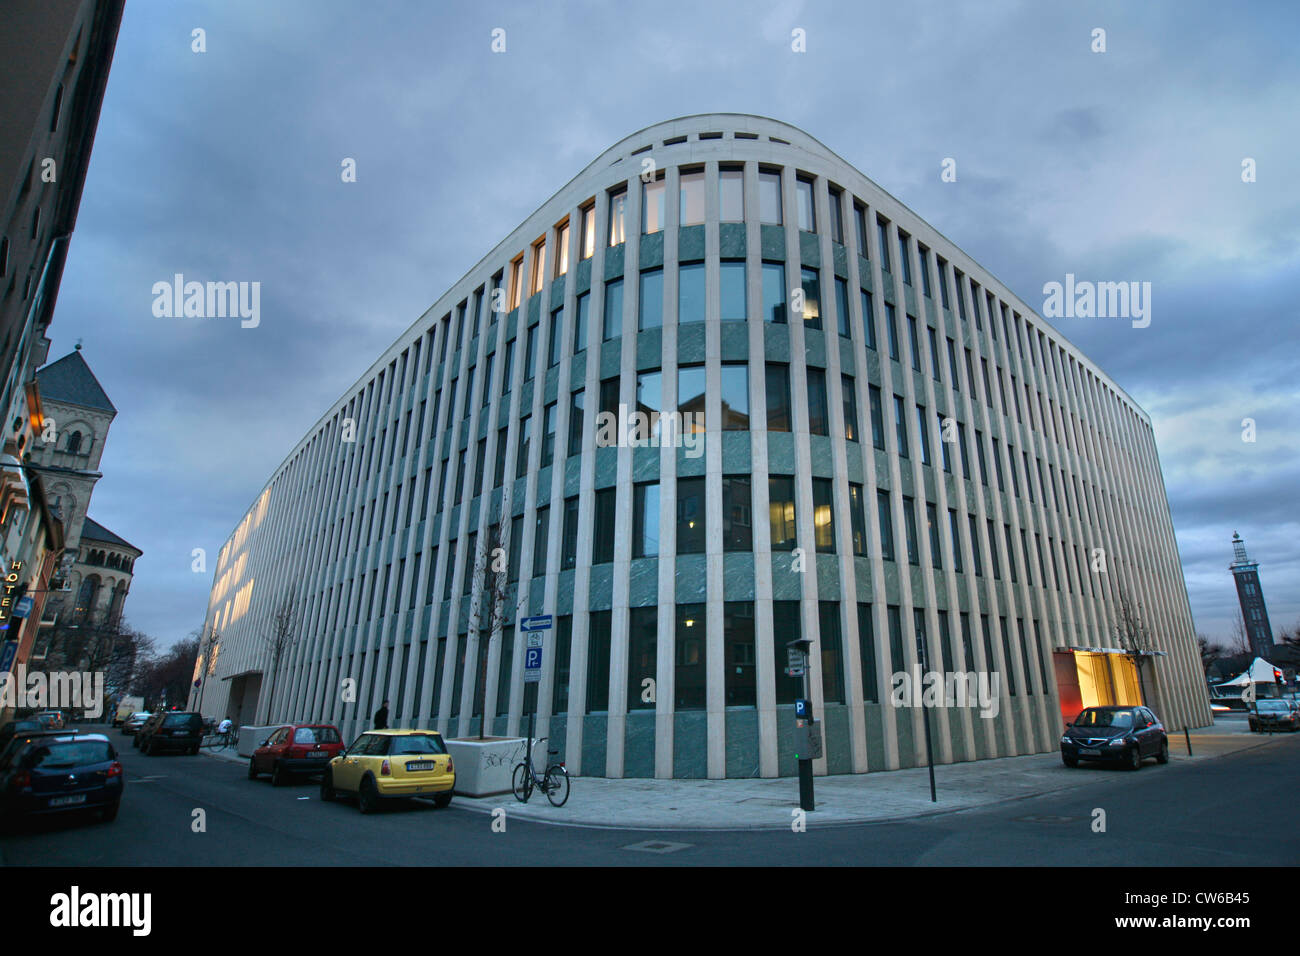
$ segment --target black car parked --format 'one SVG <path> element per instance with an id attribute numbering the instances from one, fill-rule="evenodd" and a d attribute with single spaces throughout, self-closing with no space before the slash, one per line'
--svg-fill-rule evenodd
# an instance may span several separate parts
<path id="1" fill-rule="evenodd" d="M 17 736 L 0 763 L 0 811 L 6 821 L 27 815 L 41 815 L 88 809 L 100 809 L 105 822 L 115 819 L 124 789 L 124 773 L 113 745 L 104 734 L 69 731 L 47 732 Z"/>
<path id="2" fill-rule="evenodd" d="M 172 711 L 155 714 L 144 724 L 134 738 L 136 747 L 151 756 L 171 750 L 197 755 L 203 739 L 203 718 L 199 713 Z"/>
<path id="3" fill-rule="evenodd" d="M 1169 760 L 1167 737 L 1164 727 L 1147 707 L 1129 705 L 1125 706 L 1086 707 L 1066 729 L 1060 743 L 1063 762 L 1068 767 L 1076 767 L 1081 760 L 1120 762 L 1128 769 L 1138 770 L 1146 757 L 1154 757 L 1163 765 Z"/>

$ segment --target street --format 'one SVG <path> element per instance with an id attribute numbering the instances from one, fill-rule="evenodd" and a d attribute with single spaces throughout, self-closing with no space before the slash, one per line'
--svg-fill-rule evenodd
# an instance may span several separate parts
<path id="1" fill-rule="evenodd" d="M 0 836 L 0 852 L 6 865 L 81 866 L 227 866 L 510 865 L 927 865 L 1232 866 L 1293 865 L 1300 861 L 1300 837 L 1294 821 L 1294 794 L 1300 783 L 1300 738 L 1278 735 L 1256 748 L 1195 764 L 1148 765 L 1136 773 L 1096 768 L 1097 781 L 1067 791 L 903 822 L 819 828 L 813 812 L 806 832 L 636 831 L 546 825 L 510 817 L 514 800 L 509 794 L 474 804 L 505 808 L 506 832 L 493 832 L 493 815 L 467 809 L 468 800 L 459 797 L 444 811 L 422 802 L 400 804 L 364 817 L 352 802 L 321 804 L 315 779 L 275 789 L 266 780 L 248 781 L 242 765 L 206 756 L 145 757 L 116 735 L 128 784 L 118 820 L 108 825 L 87 817 L 43 821 Z M 1105 810 L 1105 831 L 1094 832 L 1095 809 Z M 583 799 L 582 778 L 576 778 L 572 801 Z M 860 784 L 869 789 L 878 775 L 864 775 Z"/>

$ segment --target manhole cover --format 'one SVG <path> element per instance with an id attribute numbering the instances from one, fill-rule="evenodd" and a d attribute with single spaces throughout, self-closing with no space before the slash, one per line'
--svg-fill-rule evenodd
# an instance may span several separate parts
<path id="1" fill-rule="evenodd" d="M 625 846 L 621 849 L 633 851 L 663 854 L 674 852 L 690 847 L 690 844 L 652 840 Z"/>

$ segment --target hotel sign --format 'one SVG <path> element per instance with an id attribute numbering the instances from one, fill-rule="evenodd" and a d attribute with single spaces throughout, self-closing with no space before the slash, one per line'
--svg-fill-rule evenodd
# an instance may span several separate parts
<path id="1" fill-rule="evenodd" d="M 9 627 L 9 620 L 15 609 L 15 593 L 20 587 L 20 573 L 23 567 L 23 561 L 13 560 L 3 580 L 3 591 L 0 595 L 0 630 Z"/>

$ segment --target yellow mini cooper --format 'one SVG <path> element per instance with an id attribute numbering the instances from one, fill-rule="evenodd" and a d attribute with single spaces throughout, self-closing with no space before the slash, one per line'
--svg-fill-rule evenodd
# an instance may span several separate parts
<path id="1" fill-rule="evenodd" d="M 329 802 L 344 794 L 356 794 L 361 813 L 374 813 L 385 798 L 430 797 L 438 808 L 446 807 L 451 802 L 455 779 L 453 762 L 441 735 L 433 730 L 388 729 L 364 732 L 348 749 L 331 760 L 322 773 L 320 796 L 322 801 Z"/>

